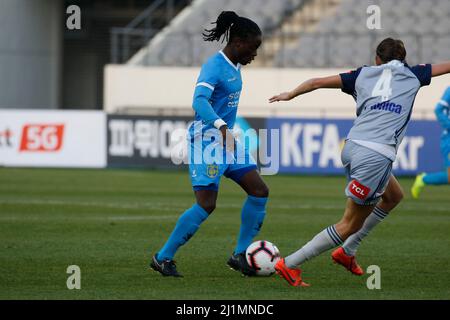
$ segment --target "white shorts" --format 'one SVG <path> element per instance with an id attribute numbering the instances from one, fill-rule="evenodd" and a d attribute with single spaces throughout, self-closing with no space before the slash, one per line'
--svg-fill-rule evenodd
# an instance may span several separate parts
<path id="1" fill-rule="evenodd" d="M 357 144 L 348 139 L 341 153 L 342 162 L 345 168 L 348 182 L 345 192 L 346 196 L 350 198 L 356 203 L 360 205 L 373 205 L 377 203 L 383 194 L 390 179 L 392 170 L 392 161 L 388 158 L 379 153 L 368 148 Z"/>

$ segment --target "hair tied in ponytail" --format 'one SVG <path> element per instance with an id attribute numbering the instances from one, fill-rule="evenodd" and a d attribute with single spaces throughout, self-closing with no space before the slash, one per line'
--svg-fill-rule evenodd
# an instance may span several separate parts
<path id="1" fill-rule="evenodd" d="M 223 42 L 226 38 L 227 42 L 229 38 L 229 31 L 233 24 L 234 24 L 238 21 L 239 17 L 234 11 L 222 11 L 215 22 L 211 23 L 217 25 L 212 29 L 205 29 L 206 32 L 202 34 L 205 41 L 219 41 L 222 36 L 225 35 L 221 42 Z"/>

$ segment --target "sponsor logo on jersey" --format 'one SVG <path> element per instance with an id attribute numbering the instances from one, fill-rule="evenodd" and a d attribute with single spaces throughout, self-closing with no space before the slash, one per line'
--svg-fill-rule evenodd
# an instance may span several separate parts
<path id="1" fill-rule="evenodd" d="M 357 197 L 362 200 L 366 199 L 368 196 L 370 192 L 370 188 L 367 187 L 363 185 L 356 180 L 352 180 L 350 183 L 349 188 L 350 192 Z"/>
<path id="2" fill-rule="evenodd" d="M 371 111 L 372 110 L 380 110 L 387 111 L 399 114 L 401 113 L 402 107 L 401 105 L 393 103 L 388 100 L 384 102 L 378 103 L 369 107 Z"/>

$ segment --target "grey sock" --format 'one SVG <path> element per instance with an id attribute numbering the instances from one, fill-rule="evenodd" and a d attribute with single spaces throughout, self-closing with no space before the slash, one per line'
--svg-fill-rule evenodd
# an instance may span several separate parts
<path id="1" fill-rule="evenodd" d="M 388 215 L 389 213 L 377 207 L 375 207 L 371 214 L 367 217 L 361 229 L 357 232 L 350 236 L 344 243 L 342 246 L 347 255 L 354 256 L 363 238 L 367 236 L 370 231 Z"/>
<path id="2" fill-rule="evenodd" d="M 339 245 L 343 242 L 340 237 L 333 225 L 325 229 L 319 233 L 311 240 L 300 249 L 292 254 L 285 258 L 285 263 L 287 267 L 291 268 L 295 267 L 312 258 L 326 251 Z"/>

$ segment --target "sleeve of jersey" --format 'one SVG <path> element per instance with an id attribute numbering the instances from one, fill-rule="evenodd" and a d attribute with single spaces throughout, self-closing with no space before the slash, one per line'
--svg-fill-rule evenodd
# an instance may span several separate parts
<path id="1" fill-rule="evenodd" d="M 415 75 L 418 79 L 421 85 L 422 86 L 426 86 L 430 84 L 431 83 L 432 73 L 432 68 L 431 64 L 421 64 L 411 68 L 411 70 Z"/>
<path id="2" fill-rule="evenodd" d="M 210 102 L 211 97 L 219 81 L 218 80 L 217 72 L 211 66 L 205 65 L 201 69 L 200 75 L 197 81 L 196 87 L 194 93 L 193 104 L 193 108 L 195 111 L 204 122 L 208 124 L 214 124 L 214 122 L 220 118 L 216 113 L 213 108 Z"/>
<path id="3" fill-rule="evenodd" d="M 342 83 L 342 90 L 345 94 L 346 93 L 355 97 L 356 95 L 355 84 L 358 76 L 362 68 L 357 68 L 359 69 L 348 71 L 350 72 L 345 73 L 341 73 L 340 75 Z"/>
<path id="4" fill-rule="evenodd" d="M 444 129 L 450 129 L 450 121 L 449 114 L 445 112 L 445 110 L 449 110 L 450 106 L 450 87 L 448 87 L 442 98 L 438 103 L 435 108 L 435 112 L 437 119 L 441 125 Z"/>

